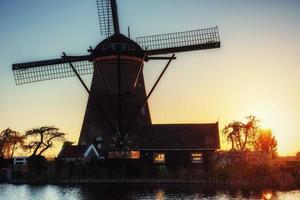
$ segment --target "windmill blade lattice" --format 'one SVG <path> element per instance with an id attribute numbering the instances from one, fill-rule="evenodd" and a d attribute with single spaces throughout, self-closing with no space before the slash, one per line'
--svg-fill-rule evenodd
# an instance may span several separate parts
<path id="1" fill-rule="evenodd" d="M 80 75 L 85 75 L 93 73 L 94 68 L 92 62 L 88 61 L 88 56 L 77 56 L 75 57 L 70 57 L 67 59 L 58 59 L 39 61 L 25 63 L 21 63 L 13 64 L 13 72 L 15 80 L 16 85 L 18 85 L 42 81 L 55 79 L 68 77 L 75 76 L 75 74 L 69 64 L 71 61 L 75 68 Z"/>
<path id="2" fill-rule="evenodd" d="M 190 51 L 197 50 L 201 50 L 215 48 L 220 48 L 220 40 L 217 26 L 212 28 L 202 29 L 190 31 L 172 33 L 157 35 L 147 36 L 135 38 L 137 42 L 143 49 L 147 49 L 147 55 L 154 55 L 174 53 Z"/>
<path id="3" fill-rule="evenodd" d="M 113 16 L 111 6 L 111 1 L 109 0 L 97 0 L 97 6 L 98 14 L 100 29 L 100 34 L 108 37 L 109 36 L 114 34 L 114 27 Z"/>

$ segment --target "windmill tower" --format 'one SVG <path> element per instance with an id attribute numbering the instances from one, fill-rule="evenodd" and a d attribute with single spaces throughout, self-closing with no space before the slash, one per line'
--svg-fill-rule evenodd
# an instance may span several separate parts
<path id="1" fill-rule="evenodd" d="M 79 144 L 89 143 L 98 136 L 102 136 L 104 143 L 104 148 L 113 148 L 120 151 L 129 149 L 130 131 L 142 124 L 151 124 L 151 119 L 147 101 L 161 79 L 164 73 L 170 64 L 175 58 L 175 53 L 216 48 L 220 48 L 220 41 L 217 27 L 205 29 L 149 36 L 139 37 L 134 41 L 121 34 L 119 28 L 118 12 L 116 0 L 97 0 L 97 4 L 100 27 L 101 34 L 108 37 L 102 41 L 94 48 L 90 47 L 88 55 L 78 56 L 70 56 L 63 53 L 61 58 L 55 59 L 22 63 L 12 64 L 15 80 L 17 85 L 72 76 L 76 76 L 89 94 L 89 97 L 79 140 Z M 146 94 L 143 72 L 143 66 L 145 61 L 147 62 L 152 60 L 166 60 L 167 63 L 154 85 L 148 94 Z M 90 88 L 87 87 L 81 78 L 81 75 L 94 74 Z M 163 54 L 173 54 L 172 56 L 163 56 Z"/>

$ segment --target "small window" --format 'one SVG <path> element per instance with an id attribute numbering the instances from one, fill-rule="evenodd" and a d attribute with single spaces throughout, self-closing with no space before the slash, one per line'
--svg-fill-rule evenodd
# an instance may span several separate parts
<path id="1" fill-rule="evenodd" d="M 133 159 L 140 159 L 140 151 L 131 151 L 130 154 L 130 158 Z"/>
<path id="2" fill-rule="evenodd" d="M 110 151 L 112 152 L 108 152 L 108 158 L 111 159 L 140 159 L 140 151 Z"/>
<path id="3" fill-rule="evenodd" d="M 126 152 L 124 151 L 112 151 L 108 152 L 108 158 L 111 159 L 123 159 L 127 157 Z"/>
<path id="4" fill-rule="evenodd" d="M 127 51 L 129 47 L 130 46 L 126 43 L 112 43 L 108 44 L 108 47 L 109 49 L 114 51 L 117 50 Z"/>
<path id="5" fill-rule="evenodd" d="M 199 152 L 194 152 L 192 153 L 191 154 L 191 162 L 194 163 L 203 163 L 203 154 Z"/>
<path id="6" fill-rule="evenodd" d="M 129 43 L 128 46 L 128 50 L 136 50 L 136 48 L 134 44 L 133 43 Z"/>
<path id="7" fill-rule="evenodd" d="M 156 163 L 165 163 L 165 153 L 154 153 L 153 156 L 153 162 Z"/>

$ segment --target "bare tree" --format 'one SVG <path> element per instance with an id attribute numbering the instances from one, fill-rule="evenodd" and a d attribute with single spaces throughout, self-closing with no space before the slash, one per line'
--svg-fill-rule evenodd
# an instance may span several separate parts
<path id="1" fill-rule="evenodd" d="M 24 145 L 26 150 L 32 151 L 31 157 L 32 156 L 40 156 L 47 150 L 53 147 L 55 142 L 61 142 L 65 141 L 65 137 L 66 133 L 60 132 L 58 128 L 54 127 L 45 126 L 45 127 L 36 128 L 26 131 L 25 135 L 26 135 L 28 141 L 26 145 Z"/>
<path id="2" fill-rule="evenodd" d="M 0 157 L 7 158 L 11 158 L 13 157 L 15 152 L 22 147 L 23 147 L 24 143 L 25 136 L 21 135 L 19 132 L 12 130 L 9 128 L 7 128 L 0 133 Z"/>
<path id="3" fill-rule="evenodd" d="M 242 149 L 253 149 L 255 145 L 257 138 L 259 130 L 259 125 L 258 127 L 259 120 L 254 116 L 247 116 L 246 118 L 247 122 L 244 124 L 243 129 L 244 132 L 243 137 L 243 144 Z"/>
<path id="4" fill-rule="evenodd" d="M 241 122 L 235 121 L 231 123 L 230 123 L 224 127 L 224 129 L 222 131 L 223 133 L 226 137 L 227 141 L 231 142 L 231 149 L 235 149 L 239 147 L 240 145 L 240 137 L 242 130 L 243 124 Z"/>
<path id="5" fill-rule="evenodd" d="M 258 126 L 258 121 L 255 116 L 247 116 L 246 119 L 246 123 L 241 122 L 237 121 L 233 121 L 233 122 L 226 125 L 222 131 L 223 133 L 226 137 L 227 141 L 231 142 L 231 148 L 243 151 L 251 149 L 255 148 L 254 147 L 257 136 L 257 133 L 259 129 Z"/>

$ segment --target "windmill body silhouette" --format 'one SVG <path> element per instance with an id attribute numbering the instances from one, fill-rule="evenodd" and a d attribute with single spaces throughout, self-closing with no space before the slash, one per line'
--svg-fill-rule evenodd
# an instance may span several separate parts
<path id="1" fill-rule="evenodd" d="M 78 56 L 70 56 L 63 53 L 61 58 L 55 59 L 22 63 L 12 64 L 15 80 L 17 85 L 72 76 L 76 76 L 89 94 L 89 97 L 84 118 L 79 140 L 79 144 L 85 144 L 93 142 L 95 138 L 101 136 L 104 142 L 104 149 L 114 149 L 120 151 L 128 150 L 130 146 L 128 143 L 131 139 L 131 134 L 135 129 L 141 125 L 151 125 L 151 120 L 150 113 L 147 101 L 156 87 L 172 60 L 176 59 L 175 53 L 216 48 L 220 48 L 220 41 L 217 27 L 197 30 L 141 37 L 137 37 L 135 41 L 121 34 L 119 29 L 118 12 L 116 0 L 97 0 L 97 4 L 100 27 L 101 34 L 108 37 L 100 42 L 94 49 L 90 47 L 88 55 Z M 148 94 L 146 93 L 143 72 L 143 66 L 145 61 L 147 62 L 152 60 L 166 60 L 167 62 L 160 75 Z M 93 73 L 92 83 L 90 88 L 87 87 L 80 76 Z M 173 55 L 162 56 L 164 54 L 173 54 Z"/>

